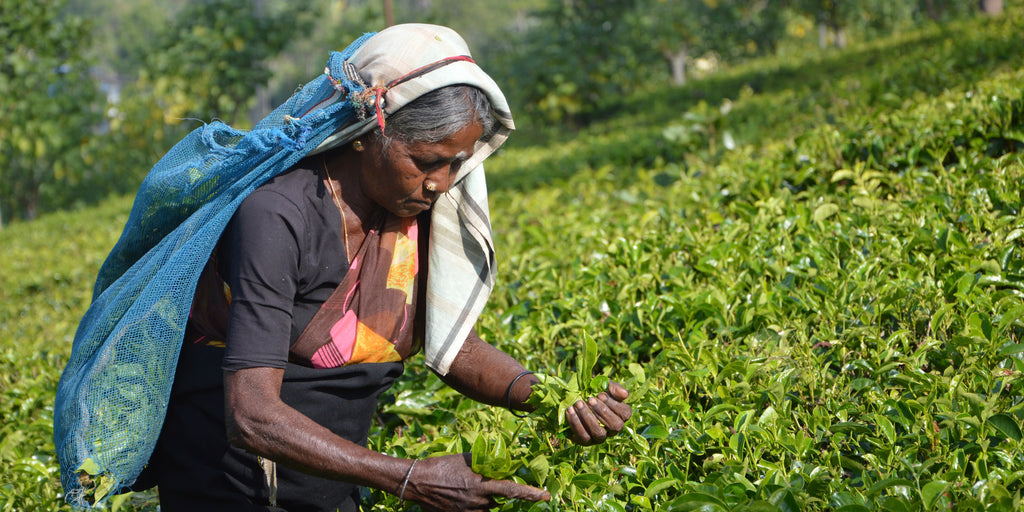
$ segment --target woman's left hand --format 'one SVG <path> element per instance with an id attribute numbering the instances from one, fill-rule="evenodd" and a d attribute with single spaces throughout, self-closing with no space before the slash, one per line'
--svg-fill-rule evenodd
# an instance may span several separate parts
<path id="1" fill-rule="evenodd" d="M 628 391 L 621 385 L 615 382 L 610 382 L 607 391 L 586 400 L 580 400 L 566 410 L 566 418 L 570 427 L 572 440 L 579 445 L 592 445 L 602 443 L 609 437 L 621 432 L 632 413 L 631 407 L 623 402 L 629 395 Z"/>

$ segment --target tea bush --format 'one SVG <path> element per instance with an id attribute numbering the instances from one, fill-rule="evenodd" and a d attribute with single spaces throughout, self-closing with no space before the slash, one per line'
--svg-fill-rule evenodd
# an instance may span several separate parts
<path id="1" fill-rule="evenodd" d="M 491 207 L 500 266 L 500 282 L 478 327 L 482 336 L 545 375 L 548 404 L 526 421 L 460 397 L 414 361 L 384 402 L 369 443 L 377 450 L 411 458 L 470 451 L 480 470 L 546 487 L 554 498 L 548 503 L 502 502 L 501 510 L 813 510 L 874 511 L 1019 509 L 1024 475 L 1022 382 L 1024 343 L 1024 191 L 1024 100 L 1019 13 L 1000 20 L 974 20 L 802 60 L 765 60 L 678 91 L 646 91 L 579 135 L 555 135 L 551 143 L 511 146 L 490 162 Z M 0 231 L 1 410 L 0 457 L 7 477 L 0 488 L 3 510 L 60 508 L 52 440 L 52 396 L 77 321 L 87 305 L 95 272 L 127 217 L 128 199 L 116 199 L 98 208 L 56 215 Z M 571 389 L 603 384 L 605 377 L 627 384 L 634 413 L 627 430 L 598 447 L 569 444 L 550 405 Z M 366 504 L 375 511 L 403 508 L 392 495 L 366 491 Z M 115 503 L 122 508 L 152 509 L 151 493 Z"/>

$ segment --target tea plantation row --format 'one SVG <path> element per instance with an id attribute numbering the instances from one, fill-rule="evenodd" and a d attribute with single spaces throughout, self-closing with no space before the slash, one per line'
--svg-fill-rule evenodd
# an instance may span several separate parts
<path id="1" fill-rule="evenodd" d="M 491 208 L 499 254 L 499 285 L 480 325 L 481 334 L 534 369 L 569 380 L 589 365 L 585 339 L 597 344 L 595 372 L 629 384 L 634 415 L 629 429 L 600 447 L 577 448 L 556 431 L 541 429 L 540 413 L 525 421 L 459 397 L 413 361 L 383 405 L 370 443 L 378 450 L 409 457 L 472 450 L 479 467 L 547 487 L 555 499 L 546 504 L 504 503 L 501 510 L 1010 510 L 1020 507 L 1024 461 L 1021 443 L 1024 312 L 1024 192 L 1024 77 L 1019 14 L 1000 20 L 975 20 L 798 61 L 764 60 L 677 91 L 640 91 L 605 121 L 576 134 L 550 133 L 551 143 L 508 148 L 490 162 Z M 0 468 L 0 510 L 48 510 L 62 507 L 51 442 L 53 393 L 78 319 L 88 304 L 95 272 L 126 219 L 131 198 L 118 198 L 92 209 L 56 215 L 0 230 Z M 401 509 L 393 496 L 368 491 L 366 503 L 375 510 Z M 113 503 L 123 509 L 153 509 L 152 493 Z"/>
<path id="2" fill-rule="evenodd" d="M 635 385 L 633 429 L 603 447 L 580 449 L 503 413 L 481 408 L 444 391 L 431 375 L 401 383 L 377 445 L 398 454 L 432 454 L 472 449 L 493 468 L 508 463 L 525 482 L 543 484 L 557 499 L 535 510 L 1006 510 L 1018 508 L 1022 485 L 1020 353 L 1024 351 L 1024 223 L 1021 219 L 1024 127 L 1019 19 L 932 29 L 845 54 L 829 54 L 804 62 L 768 62 L 716 78 L 722 86 L 638 98 L 631 113 L 549 146 L 510 149 L 489 167 L 503 281 L 482 328 L 485 335 L 536 368 L 569 378 L 579 348 L 587 336 L 600 342 L 599 371 Z M 673 115 L 663 101 L 689 101 L 701 93 L 705 100 Z M 389 496 L 377 495 L 379 511 L 398 506 Z M 503 510 L 529 510 L 529 504 L 508 503 Z M 642 379 L 628 363 L 642 365 Z"/>

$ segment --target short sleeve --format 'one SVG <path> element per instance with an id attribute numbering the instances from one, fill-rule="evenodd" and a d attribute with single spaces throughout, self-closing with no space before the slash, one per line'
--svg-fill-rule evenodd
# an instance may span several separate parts
<path id="1" fill-rule="evenodd" d="M 288 358 L 293 310 L 299 278 L 299 260 L 305 237 L 305 224 L 300 209 L 284 196 L 272 191 L 257 190 L 245 199 L 233 217 L 225 233 L 219 250 L 226 281 L 230 287 L 231 303 L 225 353 L 222 368 L 227 371 L 258 367 L 285 368 Z"/>

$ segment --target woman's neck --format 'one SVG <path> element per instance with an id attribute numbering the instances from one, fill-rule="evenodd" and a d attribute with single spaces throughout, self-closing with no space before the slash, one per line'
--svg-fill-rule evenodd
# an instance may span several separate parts
<path id="1" fill-rule="evenodd" d="M 373 217 L 379 213 L 381 207 L 364 194 L 361 183 L 360 162 L 359 153 L 352 150 L 345 150 L 327 153 L 323 155 L 320 164 L 325 168 L 328 178 L 333 181 L 333 193 L 337 193 L 341 202 L 347 209 L 349 213 L 355 214 L 360 224 L 368 225 Z M 350 221 L 355 219 L 346 219 Z"/>

